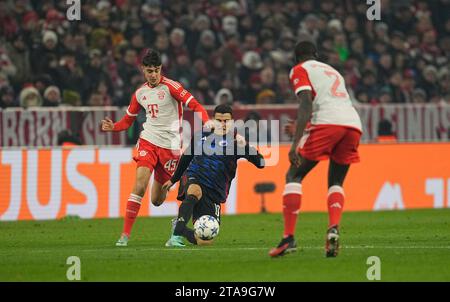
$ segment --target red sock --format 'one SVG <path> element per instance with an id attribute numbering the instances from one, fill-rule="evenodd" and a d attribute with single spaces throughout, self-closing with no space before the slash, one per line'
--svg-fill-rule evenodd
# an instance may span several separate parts
<path id="1" fill-rule="evenodd" d="M 333 186 L 329 188 L 328 195 L 327 204 L 328 202 L 329 226 L 329 228 L 336 225 L 339 225 L 341 219 L 344 203 L 344 191 L 342 187 L 338 186 Z"/>
<path id="2" fill-rule="evenodd" d="M 123 234 L 128 236 L 129 237 L 134 223 L 139 211 L 141 205 L 141 201 L 142 197 L 131 193 L 127 203 L 125 218 L 123 232 L 122 231 Z"/>
<path id="3" fill-rule="evenodd" d="M 283 205 L 284 227 L 284 237 L 291 235 L 293 236 L 295 231 L 296 223 L 299 211 L 301 205 L 302 187 L 300 183 L 286 183 L 283 195 Z"/>

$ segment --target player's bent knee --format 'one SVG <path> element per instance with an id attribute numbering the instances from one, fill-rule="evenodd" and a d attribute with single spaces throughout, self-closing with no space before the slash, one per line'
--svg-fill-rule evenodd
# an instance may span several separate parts
<path id="1" fill-rule="evenodd" d="M 187 195 L 194 195 L 199 200 L 201 199 L 202 195 L 202 190 L 200 186 L 196 184 L 190 184 L 187 190 Z"/>
<path id="2" fill-rule="evenodd" d="M 162 198 L 158 196 L 159 197 L 154 197 L 156 198 L 152 197 L 151 200 L 152 204 L 157 207 L 158 207 L 163 204 L 164 200 L 163 198 L 162 200 Z"/>

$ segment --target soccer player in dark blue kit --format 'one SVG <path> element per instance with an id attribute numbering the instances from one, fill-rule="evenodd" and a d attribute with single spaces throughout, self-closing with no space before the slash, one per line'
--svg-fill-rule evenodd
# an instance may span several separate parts
<path id="1" fill-rule="evenodd" d="M 204 215 L 210 215 L 214 217 L 220 222 L 220 205 L 226 201 L 232 179 L 235 177 L 238 159 L 245 158 L 259 168 L 263 168 L 265 164 L 263 156 L 253 147 L 246 143 L 243 138 L 235 134 L 232 108 L 227 105 L 218 105 L 214 111 L 214 131 L 195 133 L 190 144 L 182 156 L 176 170 L 171 179 L 164 184 L 163 188 L 168 189 L 181 179 L 178 199 L 182 201 L 171 238 L 167 241 L 166 246 L 184 246 L 183 237 L 193 244 L 203 245 L 211 244 L 212 240 L 207 241 L 196 237 L 193 230 L 186 226 L 192 216 L 193 222 Z"/>

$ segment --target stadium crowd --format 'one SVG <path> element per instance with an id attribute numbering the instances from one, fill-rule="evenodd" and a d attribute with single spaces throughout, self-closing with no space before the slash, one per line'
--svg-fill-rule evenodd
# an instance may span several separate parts
<path id="1" fill-rule="evenodd" d="M 289 71 L 293 64 L 293 49 L 297 40 L 310 39 L 318 44 L 321 59 L 335 67 L 345 76 L 349 91 L 356 103 L 421 103 L 450 101 L 450 35 L 450 0 L 422 1 L 381 1 L 381 21 L 368 21 L 366 14 L 369 5 L 360 0 L 282 1 L 242 0 L 238 1 L 126 0 L 81 0 L 81 21 L 68 21 L 66 15 L 67 1 L 39 0 L 9 0 L 0 2 L 0 107 L 63 106 L 127 106 L 132 93 L 144 80 L 138 68 L 140 59 L 149 46 L 163 53 L 163 73 L 169 77 L 179 81 L 203 104 L 233 103 L 248 104 L 278 104 L 295 102 L 289 79 Z"/>

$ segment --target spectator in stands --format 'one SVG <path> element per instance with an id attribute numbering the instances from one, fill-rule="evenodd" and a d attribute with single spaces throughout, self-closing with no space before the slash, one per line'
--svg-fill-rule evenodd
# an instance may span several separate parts
<path id="1" fill-rule="evenodd" d="M 202 90 L 197 84 L 205 84 L 200 78 L 209 78 L 209 89 L 217 92 L 222 88 L 230 89 L 236 97 L 235 101 L 252 105 L 262 88 L 254 87 L 249 82 L 257 83 L 254 73 L 260 75 L 263 87 L 276 91 L 276 102 L 288 102 L 293 100 L 284 96 L 277 85 L 279 74 L 288 74 L 292 64 L 292 43 L 304 39 L 310 39 L 318 44 L 322 59 L 342 72 L 347 81 L 350 93 L 361 102 L 377 99 L 381 86 L 389 85 L 392 95 L 392 102 L 405 103 L 412 102 L 412 92 L 419 87 L 427 93 L 428 101 L 437 99 L 447 101 L 449 92 L 448 76 L 438 68 L 448 66 L 450 55 L 450 21 L 447 13 L 450 9 L 449 1 L 428 2 L 421 0 L 383 2 L 382 22 L 369 21 L 366 17 L 367 5 L 358 0 L 294 1 L 254 1 L 203 2 L 144 0 L 130 1 L 83 1 L 83 22 L 65 22 L 65 3 L 46 1 L 18 1 L 0 2 L 0 46 L 1 73 L 5 75 L 17 96 L 26 83 L 44 75 L 50 76 L 50 83 L 38 88 L 42 95 L 48 86 L 55 85 L 63 92 L 69 90 L 81 95 L 82 104 L 86 104 L 91 94 L 102 81 L 106 84 L 114 105 L 128 106 L 130 96 L 142 79 L 137 62 L 144 49 L 153 46 L 162 52 L 164 73 L 180 73 L 184 84 L 189 83 L 191 89 Z"/>
<path id="2" fill-rule="evenodd" d="M 58 60 L 59 56 L 58 41 L 58 37 L 56 33 L 52 31 L 45 31 L 42 37 L 42 45 L 39 45 L 37 49 L 31 54 L 31 62 L 34 73 L 38 75 L 46 73 L 50 73 L 50 69 L 52 65 L 51 62 Z"/>
<path id="3" fill-rule="evenodd" d="M 378 132 L 377 142 L 381 143 L 390 142 L 396 142 L 397 140 L 396 136 L 393 132 L 392 129 L 392 125 L 390 121 L 386 119 L 383 119 L 379 121 L 378 125 L 378 129 L 377 134 Z"/>
<path id="4" fill-rule="evenodd" d="M 261 78 L 259 74 L 255 73 L 250 77 L 249 84 L 247 85 L 243 84 L 243 87 L 241 91 L 240 101 L 245 104 L 254 104 L 256 101 L 257 94 L 261 91 L 262 87 L 262 85 Z"/>
<path id="5" fill-rule="evenodd" d="M 38 107 L 42 106 L 43 101 L 41 96 L 38 90 L 34 87 L 30 86 L 25 88 L 21 91 L 19 96 L 20 106 L 26 109 L 27 108 L 34 107 Z"/>
<path id="6" fill-rule="evenodd" d="M 109 93 L 109 95 L 114 95 L 114 87 L 111 79 L 108 73 L 106 72 L 104 64 L 102 60 L 102 54 L 100 50 L 96 49 L 92 49 L 89 53 L 89 62 L 85 69 L 83 80 L 83 98 L 86 99 L 92 91 L 93 91 L 98 87 L 100 82 L 105 83 Z"/>
<path id="7" fill-rule="evenodd" d="M 14 90 L 9 86 L 5 86 L 1 88 L 0 89 L 0 108 L 4 109 L 5 108 L 18 106 L 17 102 L 15 101 Z"/>
<path id="8" fill-rule="evenodd" d="M 19 89 L 24 83 L 30 81 L 32 73 L 31 71 L 30 56 L 30 52 L 25 42 L 23 34 L 17 33 L 11 38 L 11 42 L 6 45 L 6 49 L 11 61 L 15 68 L 15 74 L 10 77 L 11 84 L 15 89 Z"/>
<path id="9" fill-rule="evenodd" d="M 422 104 L 427 102 L 427 96 L 426 91 L 420 88 L 415 88 L 412 94 L 412 102 L 415 103 L 420 103 Z"/>
<path id="10" fill-rule="evenodd" d="M 384 104 L 388 104 L 392 102 L 392 94 L 391 90 L 388 86 L 384 86 L 380 91 L 379 97 L 378 99 L 379 103 Z"/>
<path id="11" fill-rule="evenodd" d="M 217 93 L 214 100 L 215 105 L 223 105 L 221 104 L 232 105 L 233 103 L 233 97 L 232 93 L 229 89 L 225 88 L 221 88 Z"/>
<path id="12" fill-rule="evenodd" d="M 59 132 L 58 135 L 57 142 L 58 146 L 67 147 L 73 147 L 77 146 L 82 145 L 81 139 L 80 139 L 78 135 L 72 133 L 72 131 L 68 129 Z"/>
<path id="13" fill-rule="evenodd" d="M 275 93 L 273 90 L 269 89 L 265 89 L 258 93 L 258 94 L 256 97 L 256 104 L 271 104 L 275 103 L 276 97 Z"/>
<path id="14" fill-rule="evenodd" d="M 438 94 L 439 93 L 438 78 L 438 72 L 437 68 L 432 65 L 427 65 L 424 69 L 422 73 L 422 78 L 420 84 L 419 82 L 419 86 L 427 92 L 429 96 L 434 96 Z"/>
<path id="15" fill-rule="evenodd" d="M 45 89 L 44 96 L 43 107 L 56 107 L 60 105 L 61 101 L 61 93 L 58 87 L 53 85 L 54 86 L 50 86 Z"/>

